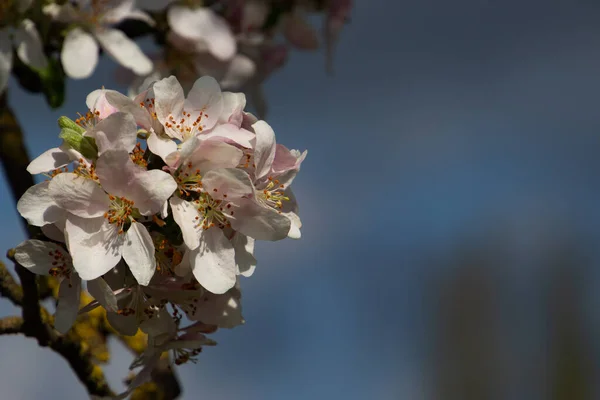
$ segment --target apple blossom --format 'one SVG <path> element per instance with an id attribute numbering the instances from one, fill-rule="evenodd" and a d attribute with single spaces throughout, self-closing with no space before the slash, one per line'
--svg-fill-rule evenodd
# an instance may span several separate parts
<path id="1" fill-rule="evenodd" d="M 148 74 L 152 69 L 152 62 L 140 49 L 135 42 L 130 39 L 121 31 L 111 27 L 126 19 L 136 19 L 144 21 L 149 24 L 153 24 L 152 20 L 146 13 L 134 8 L 135 0 L 94 1 L 84 0 L 75 0 L 62 5 L 52 4 L 45 7 L 44 11 L 54 19 L 58 21 L 75 25 L 68 32 L 64 41 L 61 56 L 63 67 L 67 75 L 75 79 L 81 79 L 89 77 L 94 71 L 98 61 L 98 42 L 105 51 L 119 63 L 139 75 Z"/>
<path id="2" fill-rule="evenodd" d="M 51 241 L 29 240 L 16 247 L 15 260 L 34 273 L 52 275 L 61 279 L 55 325 L 62 333 L 68 330 L 78 314 L 100 307 L 105 308 L 109 324 L 122 335 L 134 335 L 139 329 L 147 335 L 149 345 L 132 367 L 143 367 L 121 398 L 147 379 L 163 352 L 172 352 L 175 365 L 194 360 L 203 346 L 215 344 L 206 336 L 219 328 L 231 328 L 242 324 L 240 276 L 250 277 L 256 268 L 255 241 L 300 237 L 300 221 L 295 198 L 290 187 L 306 155 L 276 143 L 274 131 L 268 124 L 245 111 L 246 99 L 242 93 L 222 92 L 216 80 L 207 76 L 198 79 L 186 95 L 177 79 L 172 76 L 152 83 L 133 100 L 117 91 L 101 88 L 86 97 L 87 113 L 74 121 L 66 117 L 59 118 L 61 145 L 45 152 L 28 166 L 30 173 L 43 173 L 48 179 L 31 187 L 18 202 L 18 211 L 32 225 L 39 226 Z M 94 300 L 79 310 L 79 295 L 83 280 Z"/>

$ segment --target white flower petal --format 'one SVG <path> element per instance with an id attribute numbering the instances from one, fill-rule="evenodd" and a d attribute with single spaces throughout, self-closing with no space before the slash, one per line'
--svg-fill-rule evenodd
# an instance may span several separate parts
<path id="1" fill-rule="evenodd" d="M 226 195 L 227 200 L 237 199 L 242 197 L 251 195 L 253 193 L 252 184 L 248 175 L 245 171 L 235 168 L 223 168 L 221 169 L 211 170 L 204 175 L 202 179 L 203 186 L 214 199 L 225 199 L 224 195 Z"/>
<path id="2" fill-rule="evenodd" d="M 236 54 L 227 66 L 224 76 L 220 79 L 220 83 L 223 88 L 234 90 L 238 90 L 242 88 L 248 80 L 255 76 L 257 70 L 255 62 L 245 55 Z"/>
<path id="3" fill-rule="evenodd" d="M 91 130 L 86 133 L 95 139 L 98 150 L 99 157 L 105 152 L 109 150 L 124 150 L 131 153 L 137 142 L 137 125 L 133 115 L 122 112 L 116 112 L 101 121 Z"/>
<path id="4" fill-rule="evenodd" d="M 222 97 L 223 109 L 219 119 L 220 124 L 230 123 L 238 127 L 241 127 L 243 116 L 242 112 L 246 105 L 246 96 L 242 93 L 222 92 Z"/>
<path id="5" fill-rule="evenodd" d="M 137 222 L 133 222 L 127 231 L 123 247 L 122 254 L 125 261 L 128 265 L 133 275 L 139 284 L 145 286 L 149 284 L 151 279 L 154 274 L 156 268 L 155 249 L 152 239 L 146 228 L 141 224 Z"/>
<path id="6" fill-rule="evenodd" d="M 41 226 L 55 222 L 65 218 L 67 212 L 59 206 L 51 197 L 48 189 L 50 181 L 45 181 L 28 188 L 27 190 L 19 200 L 17 204 L 17 209 L 22 216 L 33 226 Z"/>
<path id="7" fill-rule="evenodd" d="M 170 174 L 160 170 L 146 170 L 133 163 L 126 150 L 109 150 L 98 158 L 96 172 L 104 188 L 111 194 L 117 196 L 122 196 L 134 202 L 134 207 L 138 208 L 142 215 L 148 215 L 160 212 L 164 204 L 177 188 L 177 184 Z"/>
<path id="8" fill-rule="evenodd" d="M 257 260 L 253 255 L 255 240 L 252 238 L 237 232 L 231 240 L 235 250 L 235 259 L 238 270 L 238 273 L 246 277 L 249 277 L 255 272 Z"/>
<path id="9" fill-rule="evenodd" d="M 204 130 L 208 130 L 213 128 L 217 122 L 219 117 L 222 113 L 223 107 L 221 91 L 219 84 L 214 78 L 208 76 L 204 76 L 196 80 L 185 101 L 184 108 L 186 112 L 191 114 L 191 119 L 194 120 L 201 111 L 203 115 L 201 121 Z"/>
<path id="10" fill-rule="evenodd" d="M 107 311 L 114 312 L 118 311 L 117 298 L 114 292 L 111 288 L 102 277 L 97 278 L 87 282 L 87 289 L 91 296 L 103 306 Z"/>
<path id="11" fill-rule="evenodd" d="M 60 242 L 65 243 L 64 229 L 64 225 L 66 222 L 66 211 L 65 213 L 65 217 L 62 221 L 57 224 L 62 224 L 62 229 L 56 224 L 48 224 L 41 226 L 41 230 L 44 235 L 48 238 Z"/>
<path id="12" fill-rule="evenodd" d="M 24 19 L 16 30 L 14 38 L 14 43 L 17 49 L 17 56 L 27 65 L 36 69 L 45 69 L 48 65 L 48 61 L 43 50 L 43 45 L 34 23 L 28 19 Z"/>
<path id="13" fill-rule="evenodd" d="M 167 162 L 167 156 L 177 151 L 177 145 L 172 139 L 163 137 L 151 132 L 147 139 L 147 144 L 149 149 L 152 153 L 157 155 Z"/>
<path id="14" fill-rule="evenodd" d="M 88 33 L 79 28 L 75 28 L 70 31 L 65 38 L 61 54 L 61 61 L 66 74 L 70 77 L 76 79 L 82 79 L 91 76 L 98 62 L 98 45 L 92 36 Z"/>
<path id="15" fill-rule="evenodd" d="M 0 93 L 2 93 L 7 84 L 9 79 L 13 61 L 12 58 L 13 57 L 12 50 L 12 44 L 10 38 L 8 29 L 0 30 Z"/>
<path id="16" fill-rule="evenodd" d="M 217 58 L 221 60 L 227 60 L 235 55 L 237 48 L 235 38 L 226 20 L 216 14 L 209 8 L 198 8 L 193 10 L 184 6 L 174 6 L 169 8 L 167 15 L 169 25 L 174 32 L 187 39 L 202 40 L 206 42 L 211 53 Z"/>
<path id="17" fill-rule="evenodd" d="M 231 328 L 240 325 L 244 322 L 241 312 L 240 292 L 234 288 L 223 294 L 217 295 L 211 294 L 207 294 L 203 297 L 201 305 L 197 308 L 195 313 L 189 317 L 193 320 L 198 320 L 205 324 L 216 325 L 222 328 Z"/>
<path id="18" fill-rule="evenodd" d="M 152 128 L 152 122 L 149 114 L 145 108 L 140 107 L 139 101 L 143 100 L 132 101 L 130 98 L 114 90 L 106 90 L 105 93 L 106 101 L 112 106 L 120 111 L 132 114 L 137 124 L 148 130 Z"/>
<path id="19" fill-rule="evenodd" d="M 256 142 L 254 152 L 255 174 L 257 179 L 266 177 L 269 173 L 275 156 L 276 148 L 276 143 L 274 131 L 265 121 L 259 121 L 251 125 L 256 135 Z"/>
<path id="20" fill-rule="evenodd" d="M 151 73 L 153 69 L 153 63 L 141 50 L 136 43 L 127 37 L 122 31 L 115 29 L 107 29 L 95 32 L 96 37 L 107 53 L 123 66 L 130 69 L 138 75 L 146 75 Z"/>
<path id="21" fill-rule="evenodd" d="M 201 139 L 216 138 L 223 138 L 234 143 L 236 143 L 244 147 L 249 148 L 252 146 L 251 141 L 255 138 L 255 134 L 246 129 L 240 128 L 235 125 L 230 123 L 218 125 L 213 129 L 206 133 L 201 134 Z"/>
<path id="22" fill-rule="evenodd" d="M 224 293 L 235 285 L 236 281 L 236 273 L 235 256 L 233 246 L 230 241 L 226 238 L 222 230 L 217 228 L 211 228 L 202 232 L 200 242 L 200 246 L 195 250 L 193 250 L 192 261 L 193 274 L 201 285 L 209 291 L 216 294 L 220 294 Z"/>
<path id="23" fill-rule="evenodd" d="M 235 219 L 230 220 L 232 227 L 236 230 L 246 235 L 259 240 L 275 241 L 287 238 L 291 225 L 291 220 L 271 207 L 261 205 L 252 200 L 243 199 L 240 208 L 236 210 Z"/>
<path id="24" fill-rule="evenodd" d="M 199 215 L 197 208 L 190 202 L 175 196 L 169 200 L 174 220 L 180 228 L 183 236 L 183 239 L 187 247 L 192 250 L 197 248 L 199 246 L 200 234 L 200 225 L 198 220 L 196 219 Z"/>
<path id="25" fill-rule="evenodd" d="M 66 333 L 74 323 L 78 314 L 81 289 L 81 280 L 77 274 L 74 271 L 71 275 L 70 279 L 63 279 L 60 284 L 55 316 L 54 325 L 55 329 L 61 333 Z"/>
<path id="26" fill-rule="evenodd" d="M 90 280 L 95 279 L 103 275 L 113 268 L 121 259 L 122 243 L 124 238 L 124 234 L 118 235 L 118 228 L 114 225 L 109 225 L 103 217 L 97 218 L 82 218 L 69 214 L 65 228 L 68 246 L 73 260 L 74 269 L 78 272 L 81 278 L 85 280 Z"/>
<path id="27" fill-rule="evenodd" d="M 107 319 L 112 327 L 118 332 L 123 335 L 132 336 L 136 334 L 138 330 L 138 323 L 135 314 L 131 314 L 126 316 L 122 315 L 112 312 L 107 312 Z"/>
<path id="28" fill-rule="evenodd" d="M 209 170 L 221 168 L 234 168 L 238 166 L 243 154 L 242 150 L 222 141 L 214 140 L 204 140 L 196 147 L 194 151 L 184 162 L 191 162 L 194 169 L 199 169 L 203 173 L 207 173 Z"/>
<path id="29" fill-rule="evenodd" d="M 109 209 L 110 203 L 109 197 L 99 185 L 93 180 L 79 176 L 73 173 L 61 173 L 53 178 L 48 185 L 48 192 L 51 198 L 62 208 L 77 216 L 91 218 L 102 216 Z"/>
<path id="30" fill-rule="evenodd" d="M 15 247 L 15 251 L 14 258 L 18 263 L 32 272 L 39 275 L 49 275 L 49 270 L 57 266 L 65 266 L 71 269 L 71 258 L 66 250 L 62 247 L 54 243 L 32 239 L 33 240 L 27 240 Z"/>
<path id="31" fill-rule="evenodd" d="M 33 160 L 30 163 L 27 167 L 27 171 L 32 175 L 46 172 L 66 166 L 72 161 L 71 157 L 68 153 L 57 147 L 49 149 Z"/>

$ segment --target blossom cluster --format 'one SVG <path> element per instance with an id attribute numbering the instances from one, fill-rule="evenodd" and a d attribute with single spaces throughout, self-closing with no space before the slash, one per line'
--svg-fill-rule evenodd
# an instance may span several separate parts
<path id="1" fill-rule="evenodd" d="M 48 78 L 49 59 L 58 56 L 63 72 L 72 79 L 82 79 L 91 76 L 98 64 L 100 48 L 125 69 L 119 75 L 131 85 L 131 91 L 136 93 L 149 82 L 173 75 L 177 76 L 184 88 L 189 89 L 197 77 L 205 75 L 215 77 L 224 89 L 249 92 L 259 115 L 263 115 L 265 106 L 261 88 L 262 82 L 274 71 L 285 63 L 290 47 L 302 50 L 316 50 L 319 46 L 319 36 L 309 21 L 309 15 L 317 10 L 325 13 L 323 31 L 330 68 L 332 50 L 338 35 L 350 13 L 351 0 L 277 0 L 80 0 L 62 1 L 6 0 L 0 3 L 0 93 L 6 85 L 13 61 L 13 46 L 21 62 Z M 159 52 L 149 57 L 122 29 L 123 23 L 136 21 L 146 27 L 144 32 L 152 34 L 159 45 Z"/>
<path id="2" fill-rule="evenodd" d="M 34 273 L 54 276 L 60 280 L 54 327 L 64 333 L 71 327 L 79 313 L 101 306 L 106 309 L 108 322 L 120 333 L 131 336 L 140 329 L 148 335 L 148 349 L 131 367 L 145 366 L 133 385 L 141 383 L 164 351 L 172 350 L 177 364 L 193 358 L 202 346 L 213 342 L 204 335 L 220 327 L 230 328 L 241 323 L 239 276 L 251 276 L 256 266 L 254 251 L 255 240 L 275 241 L 287 238 L 299 238 L 301 225 L 296 202 L 290 187 L 306 155 L 277 143 L 272 128 L 265 122 L 244 111 L 246 100 L 242 93 L 222 92 L 215 78 L 199 78 L 186 96 L 178 80 L 172 76 L 153 83 L 133 100 L 119 92 L 102 88 L 87 95 L 88 112 L 75 120 L 64 117 L 59 118 L 61 145 L 46 151 L 28 165 L 31 174 L 44 174 L 48 179 L 30 188 L 17 203 L 18 212 L 32 225 L 40 227 L 47 240 L 27 240 L 16 247 L 14 256 L 17 262 Z M 82 281 L 87 281 L 87 289 L 95 301 L 79 309 Z M 191 321 L 191 325 L 182 328 L 183 320 Z"/>

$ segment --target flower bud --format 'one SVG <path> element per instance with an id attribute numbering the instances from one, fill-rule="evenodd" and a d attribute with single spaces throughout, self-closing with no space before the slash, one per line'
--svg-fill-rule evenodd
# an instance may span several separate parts
<path id="1" fill-rule="evenodd" d="M 76 123 L 76 122 L 65 116 L 61 116 L 58 120 L 58 124 L 59 128 L 64 129 L 70 129 L 82 135 L 85 131 L 85 129 Z"/>
<path id="2" fill-rule="evenodd" d="M 93 160 L 97 159 L 98 155 L 98 149 L 94 138 L 88 136 L 84 136 L 80 133 L 72 129 L 68 128 L 63 128 L 60 132 L 59 137 L 64 140 L 67 145 L 71 148 L 77 151 L 87 158 Z"/>

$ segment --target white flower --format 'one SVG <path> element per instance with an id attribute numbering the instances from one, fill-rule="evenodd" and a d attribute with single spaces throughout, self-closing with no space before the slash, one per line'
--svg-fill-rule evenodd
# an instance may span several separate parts
<path id="1" fill-rule="evenodd" d="M 69 211 L 65 228 L 68 245 L 72 255 L 75 269 L 84 280 L 94 279 L 106 273 L 118 263 L 122 256 L 125 260 L 139 284 L 147 285 L 152 277 L 156 264 L 152 240 L 145 226 L 135 220 L 135 215 L 151 215 L 160 211 L 177 186 L 171 176 L 163 171 L 155 170 L 147 171 L 134 164 L 126 150 L 110 150 L 103 153 L 97 161 L 96 172 L 99 183 L 94 180 L 72 173 L 60 174 L 51 180 L 48 187 L 50 195 L 56 204 Z"/>
<path id="2" fill-rule="evenodd" d="M 22 62 L 31 67 L 38 70 L 45 69 L 48 63 L 39 34 L 33 22 L 28 19 L 23 19 L 14 29 L 9 26 L 0 30 L 0 93 L 6 88 L 13 62 L 13 58 L 12 49 L 13 45 L 16 47 L 17 55 Z"/>
<path id="3" fill-rule="evenodd" d="M 54 324 L 56 329 L 62 333 L 67 332 L 74 322 L 78 314 L 81 285 L 81 280 L 76 271 L 73 270 L 72 260 L 70 256 L 64 248 L 51 242 L 46 242 L 38 240 L 27 240 L 16 247 L 14 257 L 18 263 L 32 272 L 39 275 L 50 275 L 61 279 L 59 291 Z"/>
<path id="4" fill-rule="evenodd" d="M 64 22 L 77 24 L 77 26 L 69 31 L 64 41 L 61 53 L 61 60 L 65 71 L 68 76 L 75 79 L 81 79 L 89 77 L 93 73 L 98 61 L 98 42 L 105 51 L 119 63 L 139 75 L 144 75 L 150 73 L 153 67 L 151 60 L 142 52 L 135 42 L 130 39 L 121 31 L 110 27 L 126 19 L 138 19 L 153 25 L 151 18 L 145 13 L 134 8 L 135 0 L 100 1 L 76 0 L 63 5 L 51 4 L 45 7 L 44 11 L 55 19 Z"/>
<path id="5" fill-rule="evenodd" d="M 170 28 L 178 35 L 186 39 L 196 41 L 205 46 L 208 51 L 215 57 L 221 61 L 225 61 L 233 57 L 236 53 L 237 47 L 235 38 L 226 20 L 219 16 L 208 7 L 202 7 L 193 9 L 185 6 L 175 5 L 169 8 L 167 12 L 167 18 Z"/>

